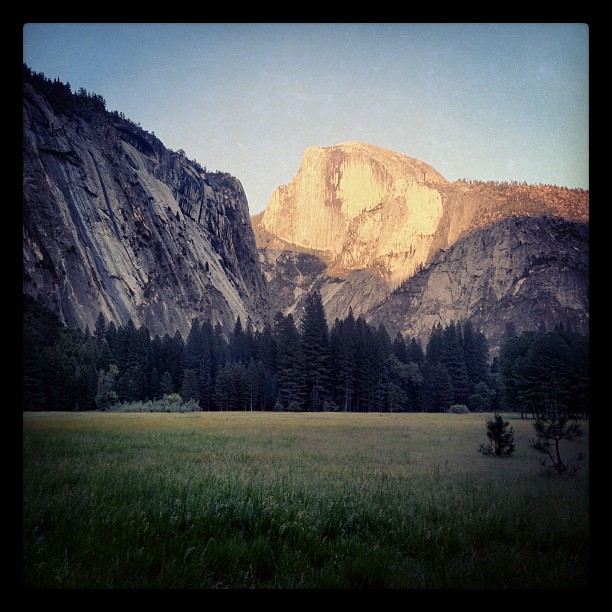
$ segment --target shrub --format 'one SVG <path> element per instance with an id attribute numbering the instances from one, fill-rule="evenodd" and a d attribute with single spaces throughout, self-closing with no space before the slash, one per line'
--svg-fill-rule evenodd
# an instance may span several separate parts
<path id="1" fill-rule="evenodd" d="M 339 408 L 337 404 L 333 401 L 324 401 L 322 407 L 322 411 L 337 412 L 339 411 Z"/>
<path id="2" fill-rule="evenodd" d="M 182 398 L 179 394 L 175 392 L 175 393 L 166 394 L 162 397 L 164 401 L 175 402 L 182 402 Z"/>
<path id="3" fill-rule="evenodd" d="M 470 411 L 466 405 L 462 404 L 454 404 L 449 408 L 449 412 L 453 414 L 468 414 L 471 412 Z"/>
<path id="4" fill-rule="evenodd" d="M 200 411 L 200 405 L 194 400 L 184 401 L 177 393 L 165 395 L 162 400 L 148 401 L 125 402 L 111 406 L 108 410 L 112 412 L 155 412 L 180 413 Z"/>
<path id="5" fill-rule="evenodd" d="M 303 410 L 302 406 L 297 402 L 293 401 L 289 403 L 287 410 L 291 412 L 302 412 Z"/>

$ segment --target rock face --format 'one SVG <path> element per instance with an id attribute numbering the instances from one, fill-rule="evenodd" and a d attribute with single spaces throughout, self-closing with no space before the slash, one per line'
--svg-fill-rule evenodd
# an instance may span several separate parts
<path id="1" fill-rule="evenodd" d="M 271 234 L 291 244 L 315 250 L 332 257 L 335 263 L 348 270 L 368 268 L 381 270 L 397 283 L 413 272 L 413 262 L 424 261 L 443 211 L 440 193 L 429 185 L 445 184 L 445 179 L 427 164 L 395 152 L 363 143 L 348 142 L 333 147 L 314 147 L 306 150 L 297 174 L 288 186 L 281 186 L 274 192 L 260 221 L 261 226 Z"/>
<path id="2" fill-rule="evenodd" d="M 363 270 L 356 270 L 336 275 L 331 275 L 325 261 L 318 256 L 310 253 L 266 248 L 260 250 L 260 257 L 264 274 L 268 282 L 270 293 L 274 298 L 274 308 L 286 315 L 291 313 L 296 321 L 300 320 L 306 296 L 312 291 L 320 291 L 328 320 L 332 322 L 337 318 L 344 318 L 351 307 L 355 316 L 364 314 L 377 305 L 389 295 L 390 287 L 386 279 L 375 271 Z"/>
<path id="3" fill-rule="evenodd" d="M 383 322 L 390 331 L 400 331 L 408 337 L 418 338 L 425 347 L 433 325 L 439 322 L 444 326 L 452 321 L 469 320 L 489 339 L 493 355 L 499 350 L 499 340 L 509 322 L 513 323 L 518 333 L 541 328 L 552 330 L 557 324 L 586 335 L 589 330 L 589 253 L 588 228 L 587 224 L 555 218 L 516 217 L 505 219 L 462 238 L 447 250 L 438 252 L 424 269 L 408 280 L 382 303 L 367 314 L 373 324 Z"/>
<path id="4" fill-rule="evenodd" d="M 84 109 L 70 114 L 56 102 L 52 104 L 33 80 L 24 85 L 23 114 L 24 154 L 23 259 L 23 292 L 38 298 L 70 325 L 92 329 L 100 311 L 108 319 L 124 325 L 130 318 L 136 326 L 146 325 L 151 333 L 188 333 L 193 317 L 209 317 L 213 324 L 233 325 L 237 316 L 260 323 L 269 315 L 269 298 L 266 283 L 261 270 L 244 191 L 238 180 L 225 173 L 210 173 L 181 154 L 167 150 L 158 139 L 117 114 Z"/>
<path id="5" fill-rule="evenodd" d="M 307 149 L 294 180 L 274 192 L 264 213 L 253 219 L 260 256 L 269 284 L 291 286 L 273 306 L 286 312 L 298 311 L 306 286 L 321 290 L 329 322 L 346 316 L 351 305 L 355 314 L 427 341 L 433 323 L 473 319 L 494 346 L 507 321 L 516 321 L 518 329 L 534 329 L 541 324 L 570 323 L 575 329 L 588 330 L 588 240 L 589 196 L 587 191 L 548 186 L 511 183 L 448 181 L 425 163 L 372 145 L 350 142 L 331 147 Z M 305 268 L 317 271 L 315 275 L 302 274 L 298 261 L 305 263 L 307 255 L 320 258 L 318 268 L 311 263 Z M 532 268 L 535 261 L 546 261 L 548 266 Z M 293 268 L 283 263 L 293 261 Z"/>

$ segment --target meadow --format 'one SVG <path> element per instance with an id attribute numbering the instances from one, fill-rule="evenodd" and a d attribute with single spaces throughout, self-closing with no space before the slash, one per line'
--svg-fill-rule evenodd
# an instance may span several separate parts
<path id="1" fill-rule="evenodd" d="M 576 473 L 562 477 L 544 472 L 527 440 L 533 436 L 533 422 L 509 416 L 515 434 L 516 454 L 504 459 L 484 456 L 477 451 L 486 440 L 485 414 L 398 414 L 207 412 L 177 414 L 40 412 L 23 415 L 23 587 L 30 589 L 350 589 L 579 589 L 589 587 L 589 508 L 588 421 L 581 424 L 586 434 L 561 448 L 568 457 L 586 451 Z"/>

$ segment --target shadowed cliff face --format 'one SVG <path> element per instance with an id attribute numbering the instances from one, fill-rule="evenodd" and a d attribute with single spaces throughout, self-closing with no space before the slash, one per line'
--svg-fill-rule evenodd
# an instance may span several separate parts
<path id="1" fill-rule="evenodd" d="M 321 291 L 329 321 L 347 316 L 349 304 L 355 313 L 426 342 L 434 323 L 473 319 L 494 346 L 507 321 L 514 321 L 518 330 L 536 329 L 539 325 L 570 324 L 577 330 L 588 332 L 588 247 L 589 194 L 585 191 L 542 185 L 462 181 L 450 183 L 426 164 L 398 153 L 360 143 L 345 143 L 332 147 L 307 149 L 294 180 L 274 192 L 264 213 L 252 220 L 268 283 L 290 285 L 296 296 L 292 304 L 288 290 L 274 306 L 286 312 L 298 310 L 306 283 Z M 296 271 L 284 261 L 304 262 L 306 255 L 319 257 L 322 268 L 313 277 Z M 547 261 L 547 265 L 527 274 L 533 261 Z"/>
<path id="2" fill-rule="evenodd" d="M 131 319 L 136 326 L 146 325 L 151 333 L 187 333 L 193 317 L 209 317 L 214 324 L 233 325 L 237 316 L 260 323 L 269 315 L 267 287 L 261 271 L 244 192 L 239 182 L 228 174 L 207 172 L 183 155 L 167 150 L 156 137 L 109 113 L 94 113 L 87 117 L 63 115 L 27 84 L 24 89 L 24 183 L 23 238 L 24 292 L 40 299 L 68 324 L 92 329 L 99 313 L 121 325 Z"/>
<path id="3" fill-rule="evenodd" d="M 418 338 L 424 347 L 434 325 L 440 321 L 444 327 L 454 321 L 469 320 L 489 339 L 492 354 L 496 354 L 500 346 L 499 341 L 508 323 L 513 323 L 518 333 L 542 328 L 552 331 L 557 324 L 583 334 L 589 333 L 589 245 L 587 224 L 555 218 L 518 217 L 506 219 L 462 238 L 446 251 L 439 251 L 424 269 L 408 280 L 382 303 L 368 313 L 369 320 L 376 324 L 382 322 L 391 330 L 400 331 L 408 337 Z"/>

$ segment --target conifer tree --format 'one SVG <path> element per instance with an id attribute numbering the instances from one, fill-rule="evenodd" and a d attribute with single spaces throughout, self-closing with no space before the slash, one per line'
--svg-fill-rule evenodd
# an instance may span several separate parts
<path id="1" fill-rule="evenodd" d="M 203 346 L 202 329 L 197 318 L 193 318 L 189 333 L 185 342 L 183 366 L 188 369 L 196 370 L 200 364 L 203 354 Z"/>
<path id="2" fill-rule="evenodd" d="M 194 400 L 199 403 L 199 399 L 200 393 L 198 377 L 195 369 L 186 368 L 184 371 L 183 378 L 180 390 L 180 395 L 182 399 L 186 401 L 190 400 Z"/>
<path id="3" fill-rule="evenodd" d="M 102 312 L 100 312 L 96 320 L 94 330 L 94 338 L 99 345 L 105 338 L 106 330 L 106 320 Z"/>
<path id="4" fill-rule="evenodd" d="M 393 341 L 393 351 L 398 360 L 404 363 L 408 363 L 408 353 L 404 337 L 399 331 L 397 333 Z"/>
<path id="5" fill-rule="evenodd" d="M 308 295 L 305 302 L 303 315 L 300 324 L 300 332 L 301 348 L 304 359 L 304 376 L 306 388 L 306 396 L 309 410 L 320 411 L 324 401 L 328 401 L 331 397 L 330 364 L 330 349 L 328 328 L 321 296 L 316 290 Z"/>
<path id="6" fill-rule="evenodd" d="M 448 409 L 454 402 L 454 392 L 450 376 L 443 363 L 438 363 L 434 365 L 427 364 L 424 368 L 423 399 L 423 406 L 425 411 L 442 412 Z"/>
<path id="7" fill-rule="evenodd" d="M 553 469 L 560 474 L 566 472 L 574 461 L 582 459 L 584 455 L 580 454 L 568 461 L 561 458 L 561 442 L 570 442 L 583 434 L 582 429 L 576 421 L 570 421 L 566 414 L 557 409 L 553 409 L 540 416 L 534 424 L 536 438 L 529 440 L 529 446 L 544 456 L 540 463 L 544 467 Z"/>
<path id="8" fill-rule="evenodd" d="M 302 350 L 300 336 L 292 315 L 283 316 L 279 311 L 275 317 L 275 328 L 274 332 L 278 350 L 277 364 L 278 400 L 286 407 L 290 404 L 295 403 L 302 405 L 306 399 L 306 388 L 304 370 L 304 358 Z"/>
<path id="9" fill-rule="evenodd" d="M 245 389 L 249 410 L 252 411 L 258 408 L 261 391 L 260 371 L 261 362 L 256 362 L 252 357 L 248 364 L 245 375 Z"/>
<path id="10" fill-rule="evenodd" d="M 340 410 L 349 411 L 353 410 L 355 391 L 355 362 L 356 342 L 355 321 L 351 307 L 345 320 L 336 320 L 330 334 L 330 352 L 332 364 L 332 371 L 335 382 L 335 397 Z"/>
<path id="11" fill-rule="evenodd" d="M 354 409 L 361 412 L 372 410 L 375 401 L 374 392 L 378 381 L 377 370 L 374 361 L 374 357 L 376 353 L 375 340 L 371 329 L 361 315 L 355 322 L 355 355 L 354 364 L 355 394 Z"/>
<path id="12" fill-rule="evenodd" d="M 220 369 L 218 373 L 215 388 L 215 399 L 218 409 L 223 410 L 247 410 L 246 384 L 246 369 L 241 361 L 236 362 L 232 361 L 227 361 Z"/>
<path id="13" fill-rule="evenodd" d="M 469 384 L 470 393 L 473 393 L 476 385 L 480 383 L 489 384 L 489 356 L 488 345 L 486 339 L 482 333 L 475 330 L 471 322 L 467 320 L 462 327 L 462 345 Z"/>
<path id="14" fill-rule="evenodd" d="M 98 410 L 105 410 L 107 409 L 118 401 L 118 397 L 115 386 L 118 373 L 118 369 L 115 364 L 111 364 L 108 371 L 101 370 L 98 375 L 97 387 L 97 391 L 95 399 Z"/>
<path id="15" fill-rule="evenodd" d="M 515 450 L 514 439 L 514 434 L 513 427 L 497 412 L 493 418 L 486 421 L 487 432 L 486 433 L 489 442 L 488 446 L 481 445 L 479 452 L 488 455 L 494 455 L 498 457 L 511 456 Z"/>
<path id="16" fill-rule="evenodd" d="M 412 338 L 407 348 L 407 361 L 412 362 L 416 364 L 420 367 L 425 362 L 425 357 L 421 346 L 419 342 L 413 338 Z"/>
<path id="17" fill-rule="evenodd" d="M 167 370 L 162 373 L 159 385 L 159 393 L 161 397 L 174 393 L 176 391 L 171 373 Z"/>
<path id="18" fill-rule="evenodd" d="M 426 354 L 425 358 L 428 364 L 432 366 L 441 362 L 444 354 L 444 342 L 443 337 L 444 331 L 440 322 L 433 326 L 427 345 Z"/>
<path id="19" fill-rule="evenodd" d="M 452 383 L 454 395 L 454 403 L 461 404 L 467 404 L 470 389 L 464 353 L 461 346 L 461 329 L 452 322 L 444 329 L 442 337 L 442 354 L 439 361 L 445 366 Z"/>

